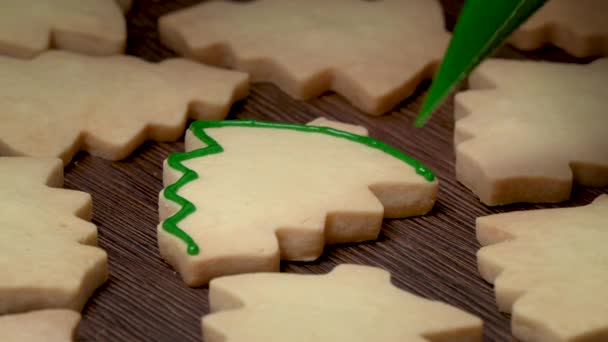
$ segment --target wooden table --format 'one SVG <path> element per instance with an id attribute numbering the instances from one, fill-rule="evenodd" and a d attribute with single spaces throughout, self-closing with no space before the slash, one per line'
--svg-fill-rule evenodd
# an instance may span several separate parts
<path id="1" fill-rule="evenodd" d="M 306 102 L 293 100 L 271 84 L 254 84 L 248 98 L 234 106 L 229 118 L 247 118 L 302 123 L 321 116 L 367 126 L 370 134 L 416 157 L 436 172 L 440 181 L 440 191 L 437 203 L 429 214 L 421 217 L 399 220 L 385 220 L 382 233 L 376 242 L 330 246 L 319 260 L 309 263 L 283 262 L 281 271 L 299 273 L 325 273 L 341 262 L 379 266 L 391 272 L 395 286 L 427 298 L 444 301 L 483 318 L 486 341 L 511 341 L 508 316 L 498 312 L 494 300 L 493 287 L 478 276 L 475 254 L 479 247 L 475 237 L 474 220 L 478 216 L 499 212 L 555 206 L 513 205 L 497 208 L 489 208 L 481 204 L 473 194 L 455 180 L 454 170 L 452 102 L 444 105 L 424 129 L 413 129 L 411 125 L 428 84 L 420 85 L 420 90 L 389 114 L 379 117 L 367 116 L 351 106 L 340 96 L 330 93 Z M 162 162 L 171 152 L 183 150 L 183 143 L 158 143 L 148 142 L 138 149 L 128 158 L 119 162 L 111 162 L 80 152 L 65 170 L 66 187 L 92 193 L 94 206 L 94 222 L 99 228 L 99 245 L 109 253 L 110 277 L 85 307 L 79 333 L 81 341 L 201 341 L 200 317 L 208 312 L 208 288 L 187 288 L 174 271 L 160 259 L 156 242 L 157 210 L 157 196 L 162 187 Z M 158 16 L 173 10 L 187 6 L 197 1 L 175 1 L 139 0 L 128 14 L 128 53 L 154 62 L 174 55 L 159 43 L 156 24 Z M 607 189 L 586 189 L 578 187 L 574 192 L 573 199 L 559 206 L 584 205 Z M 445 0 L 447 28 L 452 27 L 462 1 Z M 573 60 L 555 48 L 527 56 L 565 61 Z M 523 55 L 505 47 L 499 54 L 520 59 Z"/>

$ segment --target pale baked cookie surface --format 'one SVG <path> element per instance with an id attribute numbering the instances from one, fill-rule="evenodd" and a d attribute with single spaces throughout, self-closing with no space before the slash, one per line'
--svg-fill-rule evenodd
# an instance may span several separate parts
<path id="1" fill-rule="evenodd" d="M 347 98 L 352 104 L 370 114 L 379 115 L 388 111 L 411 94 L 422 79 L 430 78 L 447 45 L 449 34 L 445 31 L 442 10 L 438 0 L 390 0 L 374 1 L 352 0 L 309 0 L 303 1 L 260 0 L 245 2 L 216 1 L 207 2 L 161 17 L 158 23 L 162 42 L 180 54 L 211 64 L 227 66 L 250 73 L 253 81 L 265 81 L 274 83 L 293 97 L 300 99 L 312 98 L 328 90 L 333 90 Z"/>
<path id="2" fill-rule="evenodd" d="M 589 205 L 581 207 L 524 211 L 481 217 L 477 219 L 477 237 L 483 247 L 477 253 L 480 274 L 485 280 L 494 283 L 498 308 L 502 311 L 512 313 L 512 329 L 515 336 L 522 341 L 564 342 L 575 341 L 608 341 L 608 262 L 608 195 L 602 195 Z"/>
<path id="3" fill-rule="evenodd" d="M 389 273 L 379 268 L 354 265 L 339 265 L 330 273 L 323 275 L 261 273 L 221 277 L 210 282 L 210 300 L 211 314 L 202 318 L 203 339 L 208 342 L 277 341 L 309 342 L 360 341 L 395 342 L 408 341 L 415 342 L 432 341 L 473 342 L 482 340 L 482 321 L 477 317 L 444 303 L 425 299 L 403 291 L 391 284 Z"/>
<path id="4" fill-rule="evenodd" d="M 605 83 L 608 78 L 608 59 L 602 59 L 586 65 L 523 61 L 515 61 L 492 59 L 482 64 L 471 76 L 469 82 L 472 89 L 455 95 L 455 114 L 456 178 L 470 189 L 487 205 L 499 205 L 517 202 L 559 202 L 569 199 L 573 183 L 589 186 L 603 186 L 608 184 L 608 142 L 606 130 L 608 126 L 608 88 Z"/>
<path id="5" fill-rule="evenodd" d="M 608 12 L 608 2 L 604 0 L 550 0 L 514 33 L 509 42 L 521 50 L 533 50 L 539 48 L 548 43 L 552 44 L 577 57 L 600 56 L 608 56 L 608 26 L 606 22 L 606 16 Z"/>
<path id="6" fill-rule="evenodd" d="M 0 55 L 6 55 L 21 58 L 30 58 L 52 47 L 54 48 L 92 55 L 106 55 L 119 54 L 123 52 L 126 44 L 126 23 L 121 7 L 129 5 L 130 1 L 120 1 L 121 6 L 114 0 L 54 0 L 50 1 L 30 0 L 0 0 Z"/>
<path id="7" fill-rule="evenodd" d="M 56 188 L 63 185 L 63 169 L 60 159 L 48 159 L 13 157 L 0 157 L 0 251 L 0 314 L 12 313 L 49 308 L 61 308 L 81 310 L 87 300 L 99 286 L 107 280 L 107 257 L 105 251 L 97 247 L 97 228 L 90 222 L 92 214 L 90 195 L 83 192 Z"/>
<path id="8" fill-rule="evenodd" d="M 186 136 L 186 152 L 171 155 L 165 163 L 163 176 L 165 188 L 159 196 L 159 211 L 161 223 L 158 228 L 158 239 L 161 255 L 179 272 L 189 286 L 203 285 L 214 277 L 230 274 L 263 271 L 279 271 L 279 259 L 305 261 L 314 260 L 320 256 L 326 243 L 356 242 L 375 239 L 380 231 L 383 217 L 397 218 L 424 214 L 431 209 L 435 201 L 438 184 L 431 171 L 414 159 L 375 139 L 325 127 L 251 121 L 198 121 L 192 125 Z"/>
<path id="9" fill-rule="evenodd" d="M 80 315 L 76 311 L 56 309 L 50 309 L 18 314 L 0 316 L 0 335 L 3 342 L 70 342 L 75 340 L 77 328 L 80 321 Z"/>
<path id="10" fill-rule="evenodd" d="M 32 60 L 20 60 L 7 57 L 0 57 L 0 122 L 0 154 L 48 157 L 61 157 L 66 165 L 79 150 L 85 150 L 94 155 L 113 160 L 121 159 L 127 156 L 146 139 L 161 141 L 171 141 L 177 139 L 183 132 L 188 115 L 197 119 L 223 119 L 228 112 L 233 102 L 246 96 L 248 92 L 248 76 L 243 73 L 217 69 L 182 59 L 171 59 L 155 64 L 128 56 L 92 57 L 60 51 L 49 51 Z"/>

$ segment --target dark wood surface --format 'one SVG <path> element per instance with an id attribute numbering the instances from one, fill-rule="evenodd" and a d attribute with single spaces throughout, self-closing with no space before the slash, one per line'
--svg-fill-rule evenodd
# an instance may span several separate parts
<path id="1" fill-rule="evenodd" d="M 475 254 L 479 247 L 474 234 L 474 221 L 477 216 L 514 210 L 557 206 L 553 205 L 514 205 L 497 208 L 489 208 L 481 204 L 473 194 L 455 180 L 454 170 L 452 102 L 447 102 L 424 129 L 412 129 L 411 124 L 429 83 L 424 83 L 416 94 L 385 116 L 373 117 L 362 114 L 338 95 L 329 93 L 310 101 L 295 101 L 271 84 L 253 84 L 250 97 L 234 106 L 229 118 L 246 118 L 303 123 L 320 116 L 367 126 L 371 134 L 416 157 L 434 170 L 440 180 L 440 191 L 436 207 L 426 216 L 408 219 L 385 221 L 380 239 L 368 243 L 328 246 L 320 260 L 308 263 L 284 262 L 281 267 L 283 272 L 306 273 L 325 273 L 341 262 L 378 266 L 392 272 L 394 285 L 426 298 L 444 301 L 479 316 L 484 319 L 485 341 L 511 341 L 508 316 L 498 312 L 494 300 L 493 287 L 478 277 Z M 131 157 L 119 162 L 111 162 L 80 152 L 66 168 L 66 187 L 92 193 L 94 203 L 94 222 L 99 228 L 99 245 L 109 253 L 110 279 L 90 300 L 84 311 L 78 337 L 83 341 L 201 341 L 200 317 L 208 312 L 208 287 L 189 289 L 174 271 L 160 259 L 156 242 L 157 210 L 157 196 L 162 187 L 162 162 L 171 152 L 183 150 L 183 143 L 160 143 L 148 142 L 134 152 Z M 128 15 L 129 28 L 128 53 L 154 62 L 174 55 L 159 43 L 156 24 L 159 15 L 184 7 L 197 1 L 175 1 L 141 0 L 136 3 Z M 577 187 L 571 200 L 558 206 L 584 205 L 607 189 L 586 189 Z M 443 1 L 448 29 L 452 26 L 462 1 Z M 528 57 L 568 61 L 573 59 L 556 49 L 549 49 Z M 504 47 L 499 53 L 503 56 L 522 58 L 522 54 Z"/>

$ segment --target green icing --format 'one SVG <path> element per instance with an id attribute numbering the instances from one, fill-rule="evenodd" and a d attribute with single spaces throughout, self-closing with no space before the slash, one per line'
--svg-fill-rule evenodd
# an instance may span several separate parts
<path id="1" fill-rule="evenodd" d="M 327 127 L 309 126 L 297 124 L 264 122 L 252 120 L 237 120 L 233 121 L 196 121 L 191 124 L 190 129 L 194 135 L 207 145 L 206 147 L 188 152 L 174 153 L 169 156 L 168 161 L 169 166 L 183 174 L 180 180 L 164 189 L 164 196 L 182 207 L 179 211 L 166 219 L 163 223 L 163 229 L 183 241 L 187 246 L 188 255 L 195 255 L 199 254 L 199 248 L 195 241 L 188 234 L 178 227 L 178 223 L 196 210 L 194 204 L 177 194 L 184 185 L 198 178 L 197 173 L 183 165 L 184 161 L 208 155 L 222 153 L 224 148 L 211 137 L 205 133 L 204 128 L 212 128 L 236 126 L 243 127 L 281 129 L 323 134 L 356 142 L 382 151 L 414 167 L 417 173 L 430 182 L 435 179 L 434 173 L 417 160 L 386 144 L 375 139 Z"/>

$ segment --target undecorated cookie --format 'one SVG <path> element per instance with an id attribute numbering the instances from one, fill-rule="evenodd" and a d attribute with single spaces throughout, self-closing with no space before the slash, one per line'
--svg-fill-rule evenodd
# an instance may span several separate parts
<path id="1" fill-rule="evenodd" d="M 262 273 L 220 277 L 210 282 L 210 305 L 212 314 L 202 318 L 203 334 L 205 342 L 263 342 L 278 341 L 305 342 L 311 341 L 322 342 L 346 341 L 409 342 L 439 341 L 454 342 L 473 342 L 482 340 L 482 320 L 447 304 L 418 297 L 391 285 L 389 273 L 378 268 L 353 265 L 340 265 L 327 275 L 313 275 Z"/>
<path id="2" fill-rule="evenodd" d="M 0 56 L 0 123 L 0 154 L 52 157 L 61 157 L 66 165 L 78 150 L 85 150 L 94 155 L 113 160 L 121 159 L 127 156 L 146 139 L 162 141 L 173 141 L 183 133 L 188 115 L 197 119 L 221 119 L 226 116 L 233 102 L 246 96 L 248 92 L 248 76 L 242 73 L 217 69 L 182 59 L 171 59 L 155 64 L 127 56 L 93 57 L 58 51 L 51 51 L 29 61 Z"/>
<path id="3" fill-rule="evenodd" d="M 0 271 L 0 314 L 12 313 L 49 308 L 65 308 L 79 311 L 96 289 L 107 280 L 107 257 L 105 252 L 97 246 L 97 228 L 90 222 L 92 214 L 90 194 L 82 192 L 57 188 L 63 185 L 63 168 L 60 159 L 44 159 L 13 157 L 0 157 Z"/>
<path id="4" fill-rule="evenodd" d="M 2 0 L 0 15 L 0 54 L 21 58 L 30 58 L 50 48 L 66 50 L 93 55 L 104 55 L 119 54 L 123 52 L 126 44 L 126 24 L 121 7 L 125 10 L 130 6 L 130 1 L 119 0 L 120 5 L 114 0 L 54 0 L 50 1 L 30 0 Z"/>
<path id="5" fill-rule="evenodd" d="M 0 316 L 0 335 L 3 342 L 69 342 L 75 340 L 77 328 L 80 321 L 80 315 L 73 310 L 44 310 L 18 314 Z"/>
<path id="6" fill-rule="evenodd" d="M 577 57 L 600 56 L 608 56 L 608 26 L 606 22 L 606 16 L 608 12 L 608 1 L 602 0 L 550 0 L 514 33 L 509 42 L 519 49 L 524 50 L 532 50 L 542 47 L 545 43 L 550 43 Z"/>
<path id="7" fill-rule="evenodd" d="M 608 88 L 605 83 L 608 78 L 608 59 L 601 59 L 587 65 L 493 59 L 483 63 L 471 76 L 469 82 L 471 90 L 457 94 L 455 104 L 456 178 L 470 189 L 487 205 L 499 205 L 517 202 L 559 202 L 569 199 L 573 182 L 588 186 L 608 186 L 608 142 L 606 130 L 608 126 Z"/>
<path id="8" fill-rule="evenodd" d="M 392 0 L 374 1 L 352 0 L 309 0 L 305 1 L 260 0 L 247 2 L 215 1 L 207 2 L 161 17 L 159 23 L 161 42 L 181 54 L 209 64 L 227 66 L 248 72 L 256 82 L 273 82 L 294 98 L 309 99 L 329 90 L 336 91 L 362 110 L 375 115 L 384 114 L 410 95 L 421 81 L 432 76 L 436 63 L 440 60 L 449 39 L 444 23 L 441 6 L 437 0 Z"/>
<path id="9" fill-rule="evenodd" d="M 512 332 L 520 341 L 565 342 L 599 342 L 608 341 L 608 195 L 602 195 L 591 204 L 583 207 L 522 211 L 477 218 L 477 236 L 483 248 L 477 254 L 480 274 L 486 280 L 494 284 L 499 310 L 512 313 Z"/>
<path id="10" fill-rule="evenodd" d="M 158 241 L 161 255 L 177 270 L 189 286 L 200 286 L 217 276 L 240 273 L 279 270 L 279 260 L 312 261 L 320 256 L 326 243 L 356 242 L 375 239 L 380 231 L 383 217 L 398 218 L 424 214 L 433 207 L 438 185 L 431 171 L 409 156 L 375 139 L 325 127 L 253 121 L 199 121 L 193 123 L 186 136 L 186 152 L 172 154 L 165 163 L 163 178 L 165 188 L 159 196 L 159 211 L 161 223 L 158 227 Z"/>

